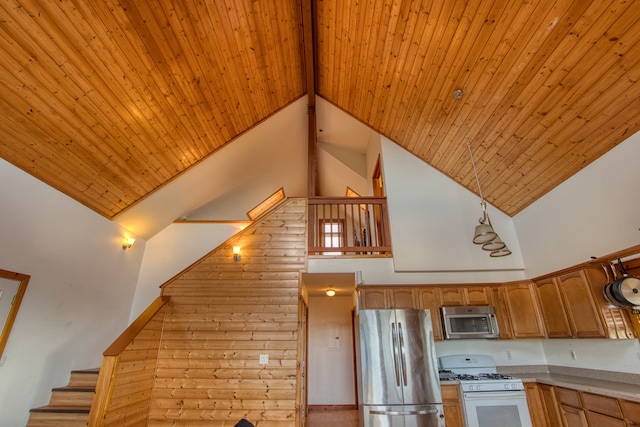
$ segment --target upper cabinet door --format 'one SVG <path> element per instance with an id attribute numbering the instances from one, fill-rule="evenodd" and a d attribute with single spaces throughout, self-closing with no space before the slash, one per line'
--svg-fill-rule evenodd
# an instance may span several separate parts
<path id="1" fill-rule="evenodd" d="M 389 308 L 401 309 L 404 308 L 418 308 L 415 299 L 415 292 L 413 288 L 402 288 L 394 289 L 392 288 L 387 290 L 388 294 Z"/>
<path id="2" fill-rule="evenodd" d="M 480 286 L 474 286 L 472 287 L 468 287 L 465 289 L 466 293 L 466 305 L 470 305 L 483 306 L 490 304 L 490 291 L 488 287 Z"/>
<path id="3" fill-rule="evenodd" d="M 571 327 L 576 337 L 605 337 L 606 334 L 593 297 L 584 270 L 579 270 L 562 275 L 557 278 L 569 316 Z"/>
<path id="4" fill-rule="evenodd" d="M 384 309 L 389 308 L 385 288 L 362 288 L 359 290 L 360 298 L 360 309 Z"/>
<path id="5" fill-rule="evenodd" d="M 516 284 L 510 284 L 505 287 L 506 291 L 506 297 L 508 310 L 512 325 L 513 334 L 514 338 L 542 338 L 546 337 L 545 329 L 543 324 L 540 307 L 533 283 L 527 282 Z"/>
<path id="6" fill-rule="evenodd" d="M 559 338 L 570 337 L 573 335 L 567 314 L 560 291 L 558 282 L 552 277 L 536 281 L 536 286 L 541 305 L 544 321 L 549 338 Z"/>
<path id="7" fill-rule="evenodd" d="M 440 308 L 442 305 L 442 296 L 441 289 L 437 287 L 420 287 L 418 291 L 419 308 L 430 310 L 433 328 L 434 340 L 440 341 L 444 339 L 443 336 Z"/>

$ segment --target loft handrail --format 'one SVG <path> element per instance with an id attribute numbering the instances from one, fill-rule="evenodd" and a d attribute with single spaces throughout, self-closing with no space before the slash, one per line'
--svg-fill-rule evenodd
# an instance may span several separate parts
<path id="1" fill-rule="evenodd" d="M 361 256 L 391 256 L 391 244 L 386 197 L 313 197 L 308 199 L 308 255 Z"/>

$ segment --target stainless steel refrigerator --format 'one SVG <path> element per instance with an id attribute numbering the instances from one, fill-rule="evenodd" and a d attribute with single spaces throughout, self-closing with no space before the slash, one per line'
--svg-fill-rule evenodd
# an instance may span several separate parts
<path id="1" fill-rule="evenodd" d="M 360 310 L 358 316 L 357 341 L 356 350 L 360 427 L 445 427 L 437 361 L 430 314 L 429 310 L 403 309 L 401 310 Z"/>

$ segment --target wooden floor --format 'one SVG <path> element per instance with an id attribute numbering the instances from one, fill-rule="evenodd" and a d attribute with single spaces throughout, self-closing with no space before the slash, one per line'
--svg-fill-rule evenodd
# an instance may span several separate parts
<path id="1" fill-rule="evenodd" d="M 338 407 L 324 406 L 322 407 L 310 407 L 307 419 L 306 427 L 327 427 L 331 426 L 350 427 L 358 427 L 358 410 L 347 407 Z"/>

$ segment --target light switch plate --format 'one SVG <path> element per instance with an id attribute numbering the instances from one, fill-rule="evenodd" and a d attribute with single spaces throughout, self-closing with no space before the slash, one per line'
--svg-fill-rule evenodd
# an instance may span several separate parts
<path id="1" fill-rule="evenodd" d="M 268 358 L 269 360 L 268 354 L 261 354 L 259 357 L 259 364 L 265 365 L 268 364 Z"/>

